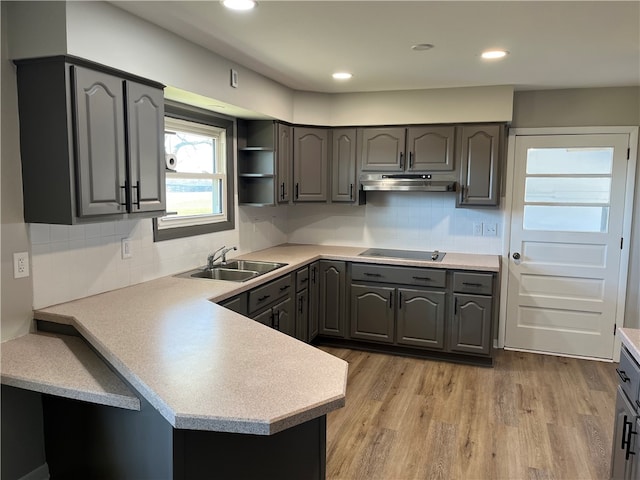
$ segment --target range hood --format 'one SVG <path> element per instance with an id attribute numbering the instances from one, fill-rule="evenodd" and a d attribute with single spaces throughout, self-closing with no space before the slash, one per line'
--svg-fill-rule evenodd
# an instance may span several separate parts
<path id="1" fill-rule="evenodd" d="M 456 192 L 456 182 L 451 180 L 433 180 L 431 174 L 379 174 L 362 174 L 360 177 L 360 188 L 364 191 L 412 191 L 435 192 Z"/>

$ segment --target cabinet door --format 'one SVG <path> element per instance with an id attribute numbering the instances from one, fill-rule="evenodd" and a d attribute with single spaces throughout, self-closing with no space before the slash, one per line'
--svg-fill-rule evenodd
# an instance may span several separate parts
<path id="1" fill-rule="evenodd" d="M 162 211 L 166 210 L 165 189 L 164 132 L 164 99 L 162 90 L 128 81 L 126 83 L 129 166 L 130 209 L 131 213 L 154 211 Z"/>
<path id="2" fill-rule="evenodd" d="M 334 129 L 332 132 L 332 175 L 331 198 L 333 202 L 351 202 L 355 200 L 356 191 L 356 129 Z"/>
<path id="3" fill-rule="evenodd" d="M 432 172 L 447 171 L 453 171 L 455 166 L 454 148 L 455 140 L 455 126 L 443 126 L 441 127 L 412 127 L 407 129 L 407 153 L 408 157 L 407 170 L 412 171 Z"/>
<path id="4" fill-rule="evenodd" d="M 291 132 L 292 127 L 282 124 L 277 124 L 277 150 L 276 154 L 277 158 L 277 203 L 288 203 L 290 200 L 291 178 L 292 162 L 292 146 L 293 148 Z"/>
<path id="5" fill-rule="evenodd" d="M 319 284 L 320 286 L 319 277 L 319 262 L 317 261 L 311 264 L 309 268 L 309 299 L 308 312 L 309 331 L 308 340 L 309 342 L 313 341 L 319 332 Z"/>
<path id="6" fill-rule="evenodd" d="M 336 261 L 321 260 L 319 264 L 319 334 L 324 335 L 344 338 L 346 334 L 345 325 L 345 286 L 346 266 L 344 262 Z"/>
<path id="7" fill-rule="evenodd" d="M 273 326 L 273 312 L 272 308 L 269 308 L 264 311 L 258 314 L 252 316 L 252 319 L 258 322 L 268 326 L 271 327 Z"/>
<path id="8" fill-rule="evenodd" d="M 445 348 L 444 336 L 445 324 L 446 293 L 425 291 L 402 288 L 398 290 L 397 321 L 397 344 L 423 347 L 440 350 Z"/>
<path id="9" fill-rule="evenodd" d="M 296 320 L 295 325 L 295 337 L 302 341 L 307 342 L 309 337 L 309 307 L 308 303 L 309 297 L 308 290 L 304 289 L 296 294 L 296 301 L 295 305 L 296 311 L 295 316 Z"/>
<path id="10" fill-rule="evenodd" d="M 491 341 L 492 297 L 458 294 L 454 294 L 454 313 L 451 326 L 450 339 L 450 350 L 454 351 L 486 355 L 490 353 Z"/>
<path id="11" fill-rule="evenodd" d="M 350 318 L 351 330 L 351 337 L 366 340 L 388 343 L 394 343 L 395 289 L 391 287 L 357 285 L 351 284 L 351 314 Z"/>
<path id="12" fill-rule="evenodd" d="M 405 137 L 406 133 L 405 128 L 363 128 L 361 131 L 361 169 L 364 171 L 403 171 L 405 167 L 405 160 L 404 156 L 405 144 Z"/>
<path id="13" fill-rule="evenodd" d="M 638 471 L 633 468 L 638 454 L 633 455 L 637 441 L 637 434 L 632 434 L 629 429 L 635 428 L 637 433 L 636 417 L 633 408 L 630 404 L 621 388 L 618 386 L 615 409 L 614 432 L 613 436 L 611 460 L 611 480 L 625 480 L 635 478 L 632 474 L 632 470 Z"/>
<path id="14" fill-rule="evenodd" d="M 294 201 L 301 202 L 325 201 L 328 199 L 327 190 L 328 166 L 328 129 L 294 127 L 293 163 L 294 167 Z"/>
<path id="15" fill-rule="evenodd" d="M 123 80 L 107 74 L 72 65 L 71 69 L 75 104 L 74 119 L 76 151 L 77 208 L 79 217 L 85 216 L 126 213 L 126 170 L 125 126 Z"/>
<path id="16" fill-rule="evenodd" d="M 458 205 L 465 206 L 498 206 L 499 198 L 498 186 L 499 182 L 498 174 L 501 140 L 501 125 L 481 125 L 479 126 L 465 126 L 461 128 L 460 151 L 460 194 L 458 198 Z"/>
<path id="17" fill-rule="evenodd" d="M 290 296 L 272 307 L 273 315 L 273 328 L 291 336 L 295 336 L 295 313 L 292 309 L 292 301 Z"/>
<path id="18" fill-rule="evenodd" d="M 242 294 L 235 296 L 220 303 L 220 305 L 228 309 L 245 316 L 248 314 L 247 301 L 247 293 L 242 293 Z"/>

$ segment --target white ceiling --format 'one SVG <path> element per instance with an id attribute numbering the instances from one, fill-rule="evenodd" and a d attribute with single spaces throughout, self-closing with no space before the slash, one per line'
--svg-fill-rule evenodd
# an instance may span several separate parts
<path id="1" fill-rule="evenodd" d="M 225 9 L 217 0 L 196 2 L 180 1 L 136 1 L 112 2 L 117 6 L 296 90 L 323 92 L 354 92 L 496 85 L 513 85 L 517 90 L 559 88 L 640 85 L 640 1 L 499 1 L 495 2 L 473 1 L 263 1 L 251 12 L 235 12 Z M 485 61 L 478 55 L 487 48 L 504 48 L 511 53 L 502 61 Z M 335 70 L 347 70 L 355 75 L 350 81 L 337 82 L 330 77 Z M 432 43 L 436 48 L 416 53 L 409 48 L 415 43 Z"/>

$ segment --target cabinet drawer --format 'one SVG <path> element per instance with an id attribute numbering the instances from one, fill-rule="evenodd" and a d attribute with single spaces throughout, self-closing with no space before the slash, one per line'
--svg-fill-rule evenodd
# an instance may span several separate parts
<path id="1" fill-rule="evenodd" d="M 640 382 L 640 368 L 624 346 L 621 351 L 620 363 L 617 369 L 621 387 L 635 408 L 640 407 L 637 403 L 639 390 L 638 389 Z"/>
<path id="2" fill-rule="evenodd" d="M 276 300 L 289 294 L 292 286 L 291 282 L 292 278 L 291 274 L 288 274 L 263 286 L 257 288 L 249 292 L 249 314 L 253 313 L 259 309 L 270 304 Z"/>
<path id="3" fill-rule="evenodd" d="M 309 267 L 305 267 L 295 272 L 296 280 L 296 293 L 308 287 L 309 277 Z"/>
<path id="4" fill-rule="evenodd" d="M 446 287 L 446 270 L 422 268 L 397 267 L 393 266 L 364 264 L 352 264 L 352 280 L 380 282 L 410 285 L 436 287 Z"/>
<path id="5" fill-rule="evenodd" d="M 453 290 L 457 292 L 478 294 L 491 295 L 492 291 L 493 275 L 481 273 L 453 272 Z"/>

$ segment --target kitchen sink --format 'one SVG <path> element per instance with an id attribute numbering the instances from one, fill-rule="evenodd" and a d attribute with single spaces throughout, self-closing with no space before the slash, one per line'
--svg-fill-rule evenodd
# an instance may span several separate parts
<path id="1" fill-rule="evenodd" d="M 281 263 L 261 261 L 249 260 L 235 260 L 225 264 L 223 268 L 230 269 L 252 271 L 259 272 L 257 273 L 261 274 L 267 273 L 287 265 L 288 264 Z"/>
<path id="2" fill-rule="evenodd" d="M 287 265 L 286 263 L 282 263 L 248 260 L 234 260 L 223 265 L 217 266 L 211 269 L 205 268 L 200 268 L 176 275 L 183 278 L 195 278 L 243 282 L 267 273 Z"/>

